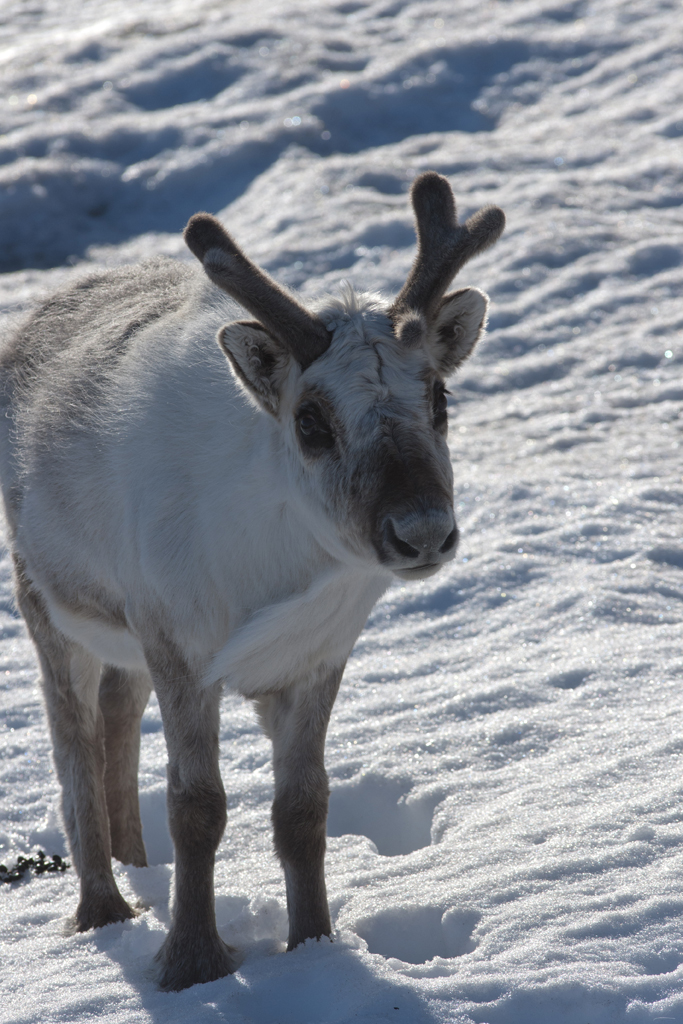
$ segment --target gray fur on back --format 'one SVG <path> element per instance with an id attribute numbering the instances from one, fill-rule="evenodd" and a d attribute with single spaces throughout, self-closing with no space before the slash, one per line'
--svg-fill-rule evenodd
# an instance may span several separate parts
<path id="1" fill-rule="evenodd" d="M 91 363 L 95 371 L 102 362 L 109 363 L 125 352 L 131 340 L 141 329 L 168 314 L 177 311 L 187 299 L 198 276 L 193 269 L 176 261 L 156 257 L 140 266 L 119 268 L 86 277 L 71 288 L 51 297 L 25 320 L 0 350 L 0 373 L 6 394 L 8 384 L 12 392 L 17 388 L 32 389 L 45 374 L 49 374 L 54 388 L 54 374 L 61 376 L 60 368 L 65 361 Z"/>
<path id="2" fill-rule="evenodd" d="M 14 451 L 22 451 L 21 460 L 12 466 L 13 492 L 7 506 L 15 508 L 20 496 L 16 482 L 30 454 L 55 443 L 55 434 L 63 434 L 85 426 L 95 417 L 112 371 L 126 354 L 141 331 L 157 321 L 174 316 L 196 291 L 199 277 L 194 268 L 169 259 L 155 258 L 139 266 L 117 268 L 88 276 L 67 290 L 57 293 L 40 306 L 9 336 L 0 349 L 0 402 L 8 422 L 12 422 L 15 443 L 19 434 L 31 434 L 31 444 L 22 448 L 15 444 Z M 28 405 L 31 409 L 28 424 L 23 414 Z"/>

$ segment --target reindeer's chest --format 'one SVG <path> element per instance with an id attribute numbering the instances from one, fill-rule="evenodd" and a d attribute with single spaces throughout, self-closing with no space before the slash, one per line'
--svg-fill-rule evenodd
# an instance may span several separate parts
<path id="1" fill-rule="evenodd" d="M 319 665 L 340 666 L 345 662 L 374 604 L 387 587 L 390 578 L 384 573 L 372 573 L 349 568 L 339 568 L 320 577 L 303 593 L 261 609 L 236 630 L 213 659 L 205 677 L 206 685 L 224 678 L 229 687 L 250 697 L 307 680 Z"/>
<path id="2" fill-rule="evenodd" d="M 251 698 L 313 677 L 321 663 L 335 668 L 344 664 L 374 605 L 389 583 L 388 575 L 345 567 L 331 570 L 320 576 L 303 592 L 258 610 L 233 632 L 225 644 L 209 658 L 203 682 L 207 686 L 222 679 L 229 688 Z M 143 648 L 137 636 L 125 628 L 103 618 L 75 613 L 46 594 L 51 616 L 57 627 L 106 663 L 129 669 L 145 669 L 146 663 Z"/>

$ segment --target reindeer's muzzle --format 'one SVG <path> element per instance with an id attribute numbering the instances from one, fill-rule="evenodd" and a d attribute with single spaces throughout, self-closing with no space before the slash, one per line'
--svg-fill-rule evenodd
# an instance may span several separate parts
<path id="1" fill-rule="evenodd" d="M 401 578 L 418 579 L 432 575 L 446 562 L 454 557 L 458 540 L 458 532 L 453 513 L 451 508 L 419 503 L 423 506 L 393 512 L 386 516 L 381 531 L 381 543 L 380 556 L 385 565 Z"/>

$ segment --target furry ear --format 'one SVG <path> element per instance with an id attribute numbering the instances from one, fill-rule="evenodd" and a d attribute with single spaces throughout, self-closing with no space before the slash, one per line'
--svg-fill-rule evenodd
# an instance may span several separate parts
<path id="1" fill-rule="evenodd" d="M 475 288 L 465 288 L 446 295 L 442 300 L 430 327 L 426 344 L 436 361 L 439 372 L 446 378 L 471 354 L 485 327 L 488 307 L 488 297 L 481 291 Z"/>
<path id="2" fill-rule="evenodd" d="M 258 321 L 234 321 L 222 327 L 217 336 L 218 343 L 225 353 L 235 374 L 250 398 L 272 415 L 277 415 L 280 397 L 280 389 L 291 365 L 291 357 Z"/>

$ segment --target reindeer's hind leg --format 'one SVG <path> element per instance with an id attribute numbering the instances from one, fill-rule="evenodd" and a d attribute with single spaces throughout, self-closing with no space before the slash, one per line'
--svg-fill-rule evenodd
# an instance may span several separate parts
<path id="1" fill-rule="evenodd" d="M 134 917 L 133 912 L 120 894 L 112 874 L 109 828 L 104 785 L 104 723 L 98 704 L 98 692 L 101 669 L 100 662 L 79 645 L 70 640 L 53 626 L 42 598 L 25 575 L 20 559 L 16 559 L 17 600 L 37 650 L 42 670 L 42 684 L 52 737 L 55 763 L 63 794 L 63 812 L 74 864 L 80 877 L 81 895 L 73 923 L 75 930 L 81 931 Z"/>
<path id="2" fill-rule="evenodd" d="M 123 863 L 141 867 L 147 866 L 147 858 L 142 836 L 138 791 L 138 773 L 140 742 L 140 722 L 151 691 L 151 680 L 147 673 L 127 670 L 106 666 L 102 674 L 98 703 L 104 719 L 106 766 L 104 778 L 111 839 L 112 855 Z"/>

